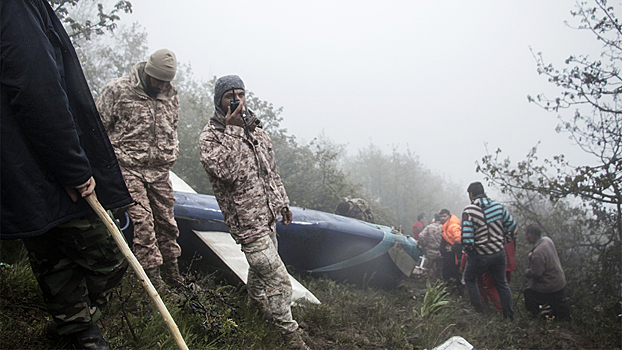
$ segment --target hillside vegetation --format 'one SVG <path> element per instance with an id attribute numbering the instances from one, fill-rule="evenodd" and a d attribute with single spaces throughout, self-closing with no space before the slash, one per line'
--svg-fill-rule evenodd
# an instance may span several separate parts
<path id="1" fill-rule="evenodd" d="M 525 312 L 520 290 L 524 282 L 517 276 L 511 285 L 515 299 L 516 318 L 514 322 L 505 321 L 495 309 L 489 306 L 484 314 L 476 314 L 472 310 L 465 295 L 446 294 L 442 283 L 433 277 L 414 276 L 405 280 L 393 291 L 297 275 L 301 282 L 322 301 L 321 305 L 301 303 L 293 308 L 294 316 L 310 336 L 307 340 L 312 349 L 431 349 L 455 335 L 465 338 L 477 349 L 621 349 L 622 329 L 618 310 L 604 308 L 605 303 L 597 303 L 601 307 L 592 307 L 594 300 L 585 300 L 581 303 L 572 302 L 572 322 L 567 323 L 545 318 L 534 319 Z M 204 289 L 200 292 L 185 291 L 164 293 L 163 298 L 190 349 L 286 349 L 277 329 L 262 318 L 257 309 L 247 307 L 245 286 L 228 284 L 217 271 L 191 272 L 188 277 Z M 45 329 L 49 321 L 38 287 L 19 242 L 2 243 L 3 259 L 16 259 L 8 265 L 4 264 L 0 276 L 0 349 L 66 349 L 69 345 Z M 118 287 L 100 325 L 114 349 L 177 349 L 176 345 L 161 317 L 133 273 L 129 272 Z"/>

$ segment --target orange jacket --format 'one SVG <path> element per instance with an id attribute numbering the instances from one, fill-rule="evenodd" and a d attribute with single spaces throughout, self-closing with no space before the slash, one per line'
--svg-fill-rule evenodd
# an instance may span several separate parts
<path id="1" fill-rule="evenodd" d="M 459 218 L 455 215 L 451 214 L 450 218 L 442 226 L 442 235 L 446 242 L 452 245 L 457 241 L 460 241 L 461 237 L 461 223 Z"/>

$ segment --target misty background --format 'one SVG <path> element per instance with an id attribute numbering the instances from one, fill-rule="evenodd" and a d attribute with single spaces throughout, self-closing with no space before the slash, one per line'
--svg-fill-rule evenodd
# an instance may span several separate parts
<path id="1" fill-rule="evenodd" d="M 259 115 L 272 139 L 280 174 L 293 205 L 330 212 L 346 196 L 361 197 L 371 202 L 377 222 L 409 231 L 418 214 L 425 213 L 429 221 L 443 207 L 458 215 L 467 203 L 466 186 L 473 181 L 485 181 L 484 175 L 475 170 L 485 156 L 502 149 L 498 160 L 487 158 L 486 167 L 509 157 L 512 164 L 529 159 L 538 163 L 562 153 L 571 165 L 591 165 L 596 160 L 569 139 L 569 133 L 556 133 L 557 115 L 528 100 L 542 94 L 551 99 L 562 93 L 543 75 L 538 75 L 539 52 L 545 65 L 552 64 L 559 70 L 570 55 L 586 54 L 598 60 L 602 48 L 591 32 L 576 29 L 581 19 L 572 15 L 578 4 L 528 1 L 519 4 L 482 1 L 465 4 L 457 2 L 330 2 L 243 1 L 234 3 L 146 1 L 131 1 L 132 13 L 118 12 L 117 28 L 88 38 L 80 34 L 73 39 L 95 98 L 108 80 L 127 74 L 130 67 L 158 49 L 167 47 L 176 53 L 180 67 L 174 82 L 180 94 L 180 155 L 173 170 L 200 193 L 212 194 L 211 186 L 199 162 L 198 135 L 213 113 L 213 83 L 217 77 L 236 73 L 245 81 L 251 108 Z M 98 3 L 82 0 L 69 14 L 80 22 L 95 17 Z M 491 198 L 511 202 L 513 197 L 499 192 L 499 184 L 486 187 Z M 128 6 L 127 2 L 104 1 L 104 13 L 120 4 Z M 571 118 L 576 105 L 558 114 Z M 535 157 L 528 153 L 537 146 Z"/>
<path id="2" fill-rule="evenodd" d="M 148 33 L 149 53 L 161 48 L 173 49 L 180 62 L 190 63 L 195 74 L 203 79 L 237 73 L 258 97 L 284 109 L 282 127 L 303 140 L 310 141 L 322 133 L 337 144 L 345 144 L 349 156 L 372 143 L 385 152 L 411 150 L 431 170 L 465 188 L 472 181 L 483 181 L 483 176 L 475 172 L 475 162 L 484 155 L 499 148 L 514 161 L 522 159 L 539 141 L 538 154 L 546 158 L 564 153 L 571 162 L 583 164 L 590 161 L 584 153 L 574 147 L 566 134 L 556 134 L 557 117 L 527 100 L 527 96 L 542 93 L 554 96 L 553 86 L 537 73 L 533 53 L 542 52 L 546 61 L 559 65 L 571 54 L 599 52 L 600 46 L 590 33 L 569 28 L 564 21 L 575 27 L 580 23 L 569 15 L 576 3 L 565 1 L 385 1 L 196 1 L 132 0 L 134 14 L 121 16 L 124 23 L 138 22 Z"/>

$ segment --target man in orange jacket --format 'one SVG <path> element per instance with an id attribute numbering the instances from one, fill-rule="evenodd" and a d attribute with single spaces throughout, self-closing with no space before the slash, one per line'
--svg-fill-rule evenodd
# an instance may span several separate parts
<path id="1" fill-rule="evenodd" d="M 462 252 L 461 237 L 460 219 L 456 216 L 450 213 L 449 209 L 442 209 L 440 212 L 440 220 L 442 224 L 442 233 L 443 239 L 440 245 L 440 251 L 443 258 L 443 270 L 442 274 L 443 280 L 447 282 L 449 286 L 454 288 L 458 291 L 461 291 L 461 282 L 460 261 Z"/>

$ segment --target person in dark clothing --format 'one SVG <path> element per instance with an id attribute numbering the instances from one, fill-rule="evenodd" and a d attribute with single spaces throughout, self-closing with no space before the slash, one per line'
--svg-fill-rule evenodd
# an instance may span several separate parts
<path id="1" fill-rule="evenodd" d="M 78 59 L 69 37 L 46 0 L 3 0 L 0 4 L 0 45 L 1 177 L 1 239 L 22 239 L 29 253 L 30 263 L 41 288 L 46 305 L 56 325 L 57 333 L 72 337 L 75 348 L 104 349 L 109 347 L 95 323 L 101 315 L 101 309 L 106 305 L 112 288 L 117 285 L 127 268 L 127 263 L 104 225 L 82 197 L 94 194 L 97 183 L 97 197 L 104 207 L 109 210 L 130 204 L 132 200 L 124 183 L 114 152 L 101 122 Z"/>
<path id="2" fill-rule="evenodd" d="M 526 309 L 536 317 L 540 312 L 540 306 L 547 304 L 552 308 L 552 316 L 559 320 L 570 321 L 570 309 L 564 297 L 564 288 L 566 285 L 565 275 L 562 267 L 553 241 L 547 237 L 542 237 L 540 228 L 534 224 L 526 226 L 525 237 L 528 242 L 535 245 L 528 256 L 529 260 L 529 267 L 525 272 L 525 277 L 532 279 L 531 283 L 524 292 Z"/>
<path id="3" fill-rule="evenodd" d="M 460 219 L 456 216 L 450 213 L 449 209 L 443 209 L 439 212 L 443 239 L 441 239 L 439 250 L 443 260 L 442 277 L 452 291 L 458 293 L 462 293 L 463 289 L 461 281 L 462 277 L 460 270 L 460 259 L 462 252 L 462 246 L 460 240 L 461 229 L 460 226 Z"/>

